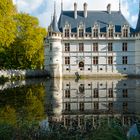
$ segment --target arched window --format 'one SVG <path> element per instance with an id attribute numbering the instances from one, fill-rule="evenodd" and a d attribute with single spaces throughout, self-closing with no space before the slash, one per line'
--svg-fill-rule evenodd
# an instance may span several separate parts
<path id="1" fill-rule="evenodd" d="M 79 62 L 79 68 L 84 68 L 84 62 L 80 61 L 82 62 Z"/>
<path id="2" fill-rule="evenodd" d="M 80 84 L 79 89 L 79 93 L 84 93 L 85 90 L 84 85 L 85 84 Z"/>

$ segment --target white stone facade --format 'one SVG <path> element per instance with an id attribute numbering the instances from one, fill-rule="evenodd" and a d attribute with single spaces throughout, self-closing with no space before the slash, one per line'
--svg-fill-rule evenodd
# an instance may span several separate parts
<path id="1" fill-rule="evenodd" d="M 131 28 L 128 24 L 124 24 L 120 25 L 121 30 L 117 33 L 117 27 L 111 23 L 106 27 L 106 32 L 101 31 L 100 24 L 94 23 L 91 28 L 91 32 L 86 32 L 86 26 L 82 23 L 74 22 L 77 23 L 77 27 L 76 32 L 72 32 L 71 23 L 64 23 L 64 28 L 63 26 L 61 32 L 53 28 L 57 28 L 56 24 L 52 23 L 48 29 L 48 35 L 46 39 L 45 48 L 45 69 L 50 73 L 52 77 L 68 77 L 75 76 L 75 72 L 82 76 L 119 76 L 127 76 L 131 75 L 135 76 L 140 75 L 140 37 L 139 33 L 131 32 Z M 75 8 L 74 15 L 74 20 L 78 20 L 78 15 L 75 15 L 77 11 Z M 85 14 L 83 18 L 88 17 L 88 13 L 87 12 L 85 17 Z M 118 17 L 123 15 L 120 12 Z M 111 15 L 110 11 L 108 14 Z M 118 14 L 117 12 L 113 13 Z M 126 22 L 128 21 L 123 20 Z M 60 14 L 63 15 L 63 13 Z M 55 27 L 52 26 L 55 25 Z M 60 18 L 61 20 L 61 15 Z"/>

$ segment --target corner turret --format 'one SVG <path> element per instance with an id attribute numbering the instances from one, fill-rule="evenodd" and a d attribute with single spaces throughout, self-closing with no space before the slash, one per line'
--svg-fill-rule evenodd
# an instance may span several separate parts
<path id="1" fill-rule="evenodd" d="M 57 21 L 56 10 L 56 5 L 54 5 L 54 12 L 53 19 L 48 29 L 48 35 L 46 39 L 46 43 L 47 42 L 45 46 L 45 69 L 47 70 L 51 77 L 62 77 L 62 48 L 61 39 L 62 41 L 61 32 L 59 30 Z"/>

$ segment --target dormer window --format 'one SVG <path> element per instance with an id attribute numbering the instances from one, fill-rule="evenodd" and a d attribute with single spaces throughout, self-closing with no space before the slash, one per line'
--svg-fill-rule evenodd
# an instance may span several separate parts
<path id="1" fill-rule="evenodd" d="M 98 30 L 99 29 L 95 28 L 93 30 L 93 37 L 96 37 L 94 38 L 98 37 Z"/>
<path id="2" fill-rule="evenodd" d="M 97 38 L 99 33 L 99 29 L 98 31 L 99 27 L 97 23 L 96 22 L 92 30 L 92 34 L 94 38 Z"/>
<path id="3" fill-rule="evenodd" d="M 113 28 L 109 28 L 108 31 L 108 37 L 113 37 Z"/>
<path id="4" fill-rule="evenodd" d="M 124 25 L 122 29 L 122 36 L 124 37 L 128 37 L 129 29 L 129 25 Z"/>
<path id="5" fill-rule="evenodd" d="M 123 37 L 128 37 L 128 29 L 124 28 L 126 29 L 123 29 Z"/>
<path id="6" fill-rule="evenodd" d="M 84 29 L 79 29 L 79 37 L 83 37 L 84 35 Z"/>
<path id="7" fill-rule="evenodd" d="M 65 29 L 64 32 L 65 32 L 64 35 L 66 37 L 70 37 L 70 29 Z"/>
<path id="8" fill-rule="evenodd" d="M 71 31 L 71 27 L 69 23 L 67 22 L 65 23 L 64 32 L 64 37 L 69 38 L 70 36 Z"/>

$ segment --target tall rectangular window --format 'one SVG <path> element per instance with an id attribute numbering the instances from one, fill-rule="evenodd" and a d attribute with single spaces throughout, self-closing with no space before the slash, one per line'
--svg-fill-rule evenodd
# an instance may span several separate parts
<path id="1" fill-rule="evenodd" d="M 111 65 L 113 64 L 113 56 L 108 56 L 108 64 Z"/>
<path id="2" fill-rule="evenodd" d="M 80 117 L 79 119 L 79 123 L 80 125 L 84 125 L 84 121 L 85 122 L 83 117 Z"/>
<path id="3" fill-rule="evenodd" d="M 79 43 L 79 52 L 83 52 L 84 50 L 84 43 Z"/>
<path id="4" fill-rule="evenodd" d="M 68 29 L 63 30 L 65 31 L 65 37 L 70 37 L 70 30 Z"/>
<path id="5" fill-rule="evenodd" d="M 108 104 L 108 108 L 111 112 L 113 109 L 113 102 L 109 102 Z"/>
<path id="6" fill-rule="evenodd" d="M 93 52 L 98 52 L 98 43 L 93 43 Z"/>
<path id="7" fill-rule="evenodd" d="M 65 52 L 69 52 L 70 50 L 70 43 L 65 43 Z"/>
<path id="8" fill-rule="evenodd" d="M 123 56 L 122 59 L 122 64 L 127 64 L 128 62 L 128 57 L 127 56 Z"/>
<path id="9" fill-rule="evenodd" d="M 128 29 L 124 28 L 126 29 L 123 29 L 123 37 L 128 37 Z"/>
<path id="10" fill-rule="evenodd" d="M 70 89 L 66 89 L 65 92 L 65 98 L 70 98 Z"/>
<path id="11" fill-rule="evenodd" d="M 113 37 L 113 29 L 111 27 L 108 31 L 108 35 L 109 37 Z"/>
<path id="12" fill-rule="evenodd" d="M 94 28 L 96 29 L 93 29 L 93 37 L 96 37 L 94 38 L 98 37 L 98 29 Z"/>
<path id="13" fill-rule="evenodd" d="M 108 90 L 108 98 L 113 98 L 113 89 L 111 88 L 109 89 Z"/>
<path id="14" fill-rule="evenodd" d="M 70 118 L 68 117 L 64 119 L 65 125 L 66 126 L 70 126 Z"/>
<path id="15" fill-rule="evenodd" d="M 70 64 L 70 57 L 65 57 L 65 64 Z"/>
<path id="16" fill-rule="evenodd" d="M 96 65 L 98 64 L 98 56 L 94 56 L 93 59 L 93 64 Z"/>
<path id="17" fill-rule="evenodd" d="M 123 111 L 128 111 L 128 103 L 127 102 L 123 102 Z"/>
<path id="18" fill-rule="evenodd" d="M 125 41 L 122 45 L 122 51 L 127 51 L 128 47 L 127 41 L 126 43 Z"/>
<path id="19" fill-rule="evenodd" d="M 79 29 L 79 37 L 83 37 L 84 35 L 84 29 Z"/>
<path id="20" fill-rule="evenodd" d="M 94 109 L 97 110 L 99 109 L 99 102 L 95 101 L 97 102 L 94 102 Z"/>
<path id="21" fill-rule="evenodd" d="M 123 98 L 127 98 L 128 96 L 128 89 L 124 89 L 122 90 L 123 96 Z"/>
<path id="22" fill-rule="evenodd" d="M 99 91 L 96 87 L 94 90 L 94 96 L 93 94 L 94 98 L 98 98 L 99 96 Z"/>
<path id="23" fill-rule="evenodd" d="M 80 111 L 84 111 L 84 102 L 80 102 L 79 105 L 79 109 Z"/>
<path id="24" fill-rule="evenodd" d="M 66 111 L 70 111 L 71 109 L 70 104 L 71 103 L 67 102 L 65 104 L 65 109 Z"/>
<path id="25" fill-rule="evenodd" d="M 113 50 L 113 43 L 108 43 L 108 52 L 112 52 Z"/>

